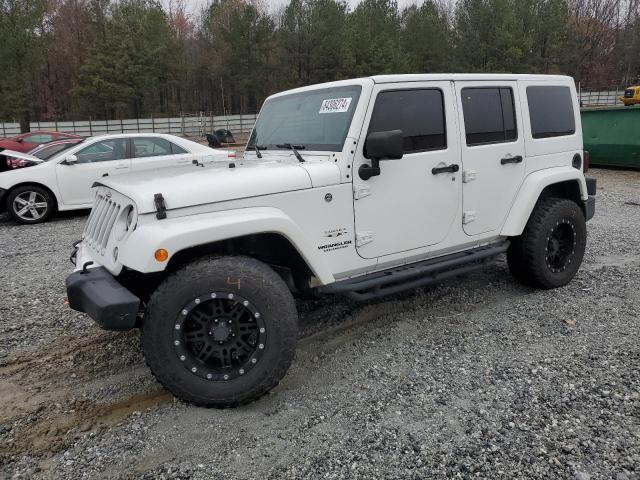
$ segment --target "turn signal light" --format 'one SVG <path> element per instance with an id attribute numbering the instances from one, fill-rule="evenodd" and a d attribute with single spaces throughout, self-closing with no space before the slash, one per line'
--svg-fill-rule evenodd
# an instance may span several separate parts
<path id="1" fill-rule="evenodd" d="M 169 254 L 167 250 L 163 249 L 159 249 L 157 250 L 156 250 L 154 255 L 156 260 L 159 262 L 163 262 L 167 260 L 169 258 Z"/>

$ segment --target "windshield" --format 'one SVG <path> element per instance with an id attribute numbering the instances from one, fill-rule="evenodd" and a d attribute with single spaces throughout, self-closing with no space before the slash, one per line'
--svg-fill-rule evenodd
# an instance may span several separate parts
<path id="1" fill-rule="evenodd" d="M 246 148 L 253 149 L 257 146 L 261 149 L 271 149 L 282 148 L 286 144 L 291 144 L 298 148 L 320 151 L 341 151 L 361 92 L 361 87 L 357 85 L 329 88 L 309 91 L 277 97 L 267 101 L 263 106 Z"/>
<path id="2" fill-rule="evenodd" d="M 42 148 L 37 151 L 32 153 L 32 155 L 38 158 L 43 160 L 47 160 L 51 158 L 55 155 L 77 145 L 79 142 L 72 143 L 68 143 L 53 145 L 46 146 Z"/>

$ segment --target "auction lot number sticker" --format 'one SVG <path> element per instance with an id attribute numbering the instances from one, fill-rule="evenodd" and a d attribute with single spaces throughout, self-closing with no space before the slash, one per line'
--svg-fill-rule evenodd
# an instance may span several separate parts
<path id="1" fill-rule="evenodd" d="M 347 112 L 349 108 L 352 98 L 343 98 L 325 99 L 322 103 L 319 112 L 320 114 L 327 113 L 340 113 Z"/>

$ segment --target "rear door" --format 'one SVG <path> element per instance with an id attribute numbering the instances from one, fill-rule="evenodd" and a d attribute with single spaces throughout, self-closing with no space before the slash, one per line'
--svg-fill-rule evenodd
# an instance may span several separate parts
<path id="1" fill-rule="evenodd" d="M 441 243 L 452 228 L 460 203 L 460 152 L 457 140 L 457 119 L 452 82 L 416 82 L 409 84 L 376 84 L 360 138 L 372 132 L 402 130 L 404 139 L 403 157 L 398 160 L 384 160 L 380 162 L 381 175 L 364 180 L 358 175 L 359 166 L 371 164 L 364 150 L 364 142 L 359 143 L 354 162 L 354 201 L 357 251 L 363 258 L 374 258 Z"/>
<path id="2" fill-rule="evenodd" d="M 525 163 L 524 140 L 521 127 L 522 123 L 517 81 L 485 82 L 458 81 L 456 85 L 458 109 L 462 116 L 460 142 L 462 150 L 463 176 L 463 227 L 466 234 L 471 236 L 498 231 L 503 224 L 525 174 Z"/>
<path id="3" fill-rule="evenodd" d="M 128 152 L 128 138 L 116 138 L 96 142 L 76 152 L 77 163 L 71 164 L 57 163 L 56 168 L 56 175 L 59 189 L 64 205 L 81 205 L 93 203 L 93 197 L 91 187 L 94 182 L 104 177 L 129 172 L 131 161 Z"/>
<path id="4" fill-rule="evenodd" d="M 132 152 L 133 156 L 131 164 L 132 171 L 137 171 L 146 170 L 176 166 L 191 163 L 193 156 L 181 147 L 161 137 L 134 137 L 131 139 L 132 145 Z"/>

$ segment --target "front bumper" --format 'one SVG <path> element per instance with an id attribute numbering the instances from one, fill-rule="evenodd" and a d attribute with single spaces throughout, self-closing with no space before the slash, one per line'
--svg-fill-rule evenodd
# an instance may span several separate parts
<path id="1" fill-rule="evenodd" d="M 86 313 L 103 329 L 120 331 L 129 330 L 135 327 L 140 304 L 140 299 L 123 286 L 103 267 L 98 267 L 75 272 L 67 277 L 66 282 L 69 305 L 74 310 Z"/>

